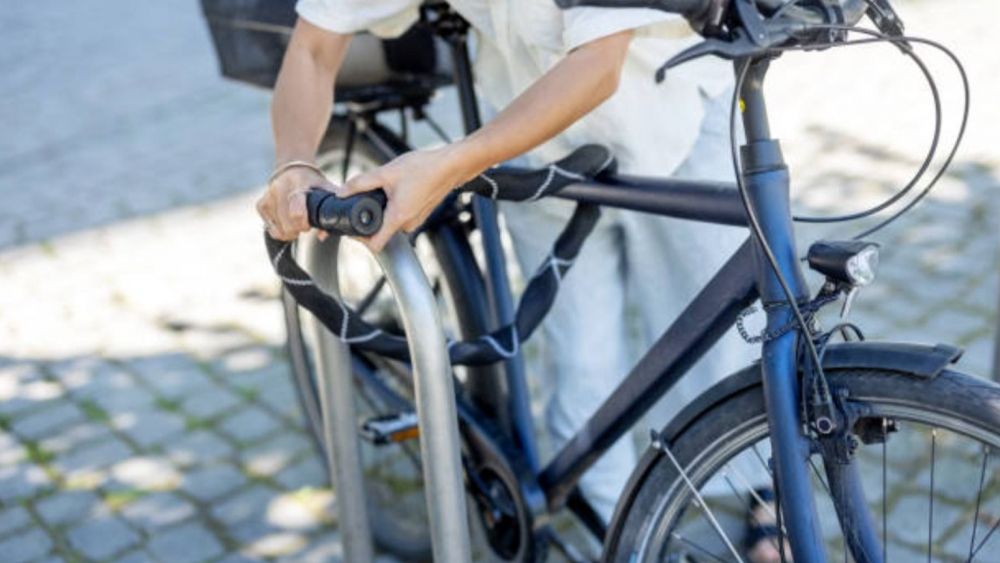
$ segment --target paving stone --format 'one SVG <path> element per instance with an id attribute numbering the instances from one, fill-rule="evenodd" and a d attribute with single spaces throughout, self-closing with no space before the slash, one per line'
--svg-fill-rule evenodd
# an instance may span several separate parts
<path id="1" fill-rule="evenodd" d="M 191 503 L 175 494 L 164 492 L 156 492 L 142 497 L 124 506 L 121 510 L 122 516 L 135 525 L 151 533 L 161 528 L 177 523 L 194 515 L 196 510 Z"/>
<path id="2" fill-rule="evenodd" d="M 116 438 L 106 440 L 86 445 L 67 453 L 57 455 L 53 462 L 53 466 L 66 477 L 88 472 L 92 472 L 106 468 L 113 464 L 129 458 L 132 454 L 132 450 L 123 442 Z"/>
<path id="3" fill-rule="evenodd" d="M 249 442 L 262 437 L 276 430 L 279 426 L 274 417 L 259 407 L 248 407 L 224 419 L 219 426 L 227 435 L 240 442 Z"/>
<path id="4" fill-rule="evenodd" d="M 275 477 L 276 481 L 284 487 L 293 490 L 305 487 L 311 487 L 318 488 L 327 487 L 329 479 L 326 471 L 326 467 L 317 456 L 310 456 L 304 458 L 283 470 Z"/>
<path id="5" fill-rule="evenodd" d="M 152 563 L 156 561 L 147 551 L 139 549 L 141 550 L 134 550 L 116 558 L 115 563 Z"/>
<path id="6" fill-rule="evenodd" d="M 18 414 L 32 409 L 39 408 L 60 397 L 63 390 L 54 382 L 43 380 L 35 380 L 22 383 L 15 383 L 13 387 L 3 390 L 3 394 L 11 395 L 10 398 L 0 400 L 0 414 Z"/>
<path id="7" fill-rule="evenodd" d="M 268 506 L 277 493 L 261 485 L 254 485 L 220 504 L 214 505 L 211 510 L 213 516 L 228 526 L 233 526 L 252 519 L 258 519 L 266 513 Z"/>
<path id="8" fill-rule="evenodd" d="M 0 429 L 0 466 L 7 465 L 13 465 L 19 463 L 27 458 L 27 450 L 24 448 L 16 437 Z"/>
<path id="9" fill-rule="evenodd" d="M 182 487 L 184 491 L 201 501 L 211 501 L 227 494 L 244 485 L 248 481 L 244 475 L 228 464 L 220 464 L 202 468 L 186 473 Z"/>
<path id="10" fill-rule="evenodd" d="M 101 393 L 92 397 L 93 401 L 111 416 L 129 412 L 140 413 L 147 412 L 152 409 L 156 397 L 149 391 L 130 382 L 129 387 L 116 390 L 111 393 Z"/>
<path id="11" fill-rule="evenodd" d="M 180 484 L 182 477 L 166 458 L 160 457 L 146 456 L 142 457 L 134 457 L 115 464 L 111 469 L 111 474 L 115 481 L 114 485 L 129 488 L 134 488 L 144 490 L 162 490 L 176 488 Z"/>
<path id="12" fill-rule="evenodd" d="M 138 542 L 140 538 L 135 532 L 117 517 L 109 515 L 87 520 L 68 531 L 67 537 L 72 547 L 90 559 L 104 559 L 121 552 Z"/>
<path id="13" fill-rule="evenodd" d="M 240 403 L 240 399 L 229 391 L 220 387 L 215 387 L 200 390 L 189 397 L 181 404 L 184 411 L 190 414 L 203 419 L 211 419 L 235 407 Z"/>
<path id="14" fill-rule="evenodd" d="M 272 409 L 297 422 L 304 416 L 298 398 L 297 393 L 291 383 L 290 378 L 286 378 L 284 383 L 280 383 L 275 385 L 260 396 L 259 400 L 269 405 Z"/>
<path id="15" fill-rule="evenodd" d="M 231 553 L 216 563 L 257 563 L 265 560 L 263 558 L 255 557 L 239 553 Z"/>
<path id="16" fill-rule="evenodd" d="M 51 433 L 39 442 L 40 447 L 49 452 L 56 454 L 63 453 L 84 445 L 113 438 L 110 428 L 103 424 L 88 421 L 63 428 L 56 432 Z"/>
<path id="17" fill-rule="evenodd" d="M 5 563 L 21 563 L 35 559 L 47 553 L 53 545 L 51 540 L 43 530 L 36 528 L 0 541 L 0 552 Z"/>
<path id="18" fill-rule="evenodd" d="M 201 561 L 216 557 L 223 553 L 223 546 L 208 529 L 198 523 L 191 523 L 157 534 L 149 543 L 149 549 L 158 557 L 164 560 L 179 563 L 187 563 Z"/>
<path id="19" fill-rule="evenodd" d="M 60 491 L 36 503 L 35 507 L 40 517 L 51 526 L 59 526 L 83 519 L 89 515 L 102 510 L 100 498 L 92 492 L 86 491 Z"/>
<path id="20" fill-rule="evenodd" d="M 84 419 L 84 414 L 76 405 L 68 401 L 63 401 L 54 404 L 42 410 L 33 412 L 27 416 L 17 418 L 12 425 L 14 431 L 21 436 L 31 440 L 37 440 L 61 428 Z"/>
<path id="21" fill-rule="evenodd" d="M 106 363 L 102 359 L 90 357 L 66 364 L 57 369 L 60 381 L 69 391 L 72 396 L 79 400 L 87 399 L 107 401 L 121 393 L 127 393 L 135 387 L 135 380 L 119 367 Z"/>
<path id="22" fill-rule="evenodd" d="M 250 555 L 265 558 L 273 558 L 285 556 L 292 556 L 302 550 L 307 544 L 307 538 L 302 534 L 291 532 L 279 532 L 266 535 L 245 546 L 242 551 Z"/>
<path id="23" fill-rule="evenodd" d="M 184 435 L 177 440 L 173 440 L 163 445 L 164 454 L 176 464 L 183 466 L 189 466 L 201 463 L 208 463 L 228 458 L 233 455 L 234 449 L 229 443 L 209 430 L 201 429 Z"/>
<path id="24" fill-rule="evenodd" d="M 310 530 L 332 521 L 333 503 L 333 494 L 329 491 L 302 491 L 294 493 L 289 493 L 275 497 L 269 505 L 267 512 L 267 522 L 277 527 L 286 530 Z"/>
<path id="25" fill-rule="evenodd" d="M 302 563 L 324 563 L 330 561 L 340 560 L 344 557 L 342 541 L 338 533 L 327 533 L 316 540 L 292 558 L 281 560 L 290 563 L 294 561 Z M 384 563 L 381 558 L 377 561 Z"/>
<path id="26" fill-rule="evenodd" d="M 9 502 L 17 499 L 31 497 L 51 485 L 51 481 L 41 468 L 27 463 L 21 463 L 16 465 L 0 467 L 0 501 Z"/>
<path id="27" fill-rule="evenodd" d="M 142 447 L 149 447 L 160 443 L 184 430 L 185 424 L 183 419 L 173 414 L 160 411 L 151 410 L 140 413 L 125 413 L 115 416 L 112 420 L 113 426 L 127 435 Z"/>
<path id="28" fill-rule="evenodd" d="M 294 460 L 308 452 L 312 451 L 313 445 L 304 437 L 297 434 L 283 433 L 255 446 L 241 451 L 240 456 L 243 465 L 251 474 L 259 476 L 273 476 L 286 467 Z"/>
<path id="29" fill-rule="evenodd" d="M 27 511 L 22 507 L 17 506 L 0 510 L 0 537 L 5 536 L 14 531 L 22 528 L 31 523 L 31 518 Z"/>
<path id="30" fill-rule="evenodd" d="M 145 358 L 131 362 L 130 365 L 140 379 L 152 387 L 160 394 L 168 398 L 176 398 L 189 395 L 199 390 L 210 388 L 214 383 L 207 378 L 200 366 L 191 357 L 181 354 L 173 354 L 164 356 L 151 358 Z"/>
<path id="31" fill-rule="evenodd" d="M 261 369 L 270 367 L 274 360 L 272 350 L 266 347 L 261 347 L 257 346 L 235 350 L 223 356 L 215 365 L 218 370 L 231 374 L 239 374 L 256 371 Z"/>

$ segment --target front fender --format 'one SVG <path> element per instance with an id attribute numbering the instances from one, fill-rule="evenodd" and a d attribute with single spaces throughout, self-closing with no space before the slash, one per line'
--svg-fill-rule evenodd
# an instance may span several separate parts
<path id="1" fill-rule="evenodd" d="M 963 351 L 956 347 L 940 344 L 934 346 L 902 343 L 864 342 L 831 343 L 827 348 L 823 357 L 824 370 L 859 369 L 884 370 L 910 374 L 915 377 L 934 378 L 960 358 Z M 683 409 L 663 430 L 660 435 L 667 443 L 673 442 L 682 432 L 705 412 L 734 395 L 761 384 L 762 378 L 758 361 L 746 368 L 724 379 L 703 393 Z M 650 447 L 642 457 L 625 487 L 608 530 L 605 545 L 605 556 L 613 551 L 615 539 L 640 487 L 662 452 Z"/>

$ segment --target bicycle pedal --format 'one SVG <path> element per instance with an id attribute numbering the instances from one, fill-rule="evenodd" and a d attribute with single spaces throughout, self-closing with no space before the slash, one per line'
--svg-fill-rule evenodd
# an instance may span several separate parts
<path id="1" fill-rule="evenodd" d="M 419 437 L 419 428 L 417 414 L 411 410 L 405 412 L 383 415 L 366 420 L 361 426 L 360 434 L 362 438 L 376 445 L 387 445 L 414 439 Z"/>

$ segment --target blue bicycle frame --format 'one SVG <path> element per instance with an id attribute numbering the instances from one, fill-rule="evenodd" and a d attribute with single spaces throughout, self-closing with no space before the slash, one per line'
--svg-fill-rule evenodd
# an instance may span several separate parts
<path id="1" fill-rule="evenodd" d="M 551 512 L 568 505 L 598 537 L 603 537 L 607 529 L 577 492 L 579 477 L 624 434 L 734 325 L 740 312 L 759 298 L 766 307 L 768 331 L 776 331 L 793 320 L 792 310 L 776 273 L 763 254 L 761 242 L 751 237 L 742 245 L 639 362 L 595 414 L 546 466 L 538 470 L 522 358 L 506 362 L 504 410 L 507 426 L 532 470 L 537 472 L 536 485 Z M 771 434 L 773 467 L 794 558 L 800 562 L 826 562 L 807 464 L 811 446 L 799 408 L 801 394 L 797 352 L 800 333 L 792 330 L 762 344 L 761 365 Z M 771 139 L 762 87 L 768 61 L 753 62 L 740 95 L 744 103 L 742 119 L 747 143 L 741 147 L 745 187 L 781 273 L 799 303 L 810 299 L 795 245 L 789 193 L 789 174 L 776 139 Z M 746 213 L 736 190 L 730 184 L 614 176 L 571 185 L 556 194 L 560 198 L 703 222 L 730 225 L 747 225 Z M 439 249 L 455 278 L 485 283 L 493 324 L 499 326 L 510 321 L 514 310 L 493 202 L 478 197 L 472 202 L 476 225 L 482 234 L 485 275 L 484 281 L 468 249 L 459 244 L 445 244 Z M 467 132 L 480 126 L 464 37 L 451 38 L 458 91 Z M 386 156 L 407 151 L 406 145 L 386 129 L 374 123 L 360 130 L 375 146 L 392 147 Z M 424 230 L 430 237 L 455 241 L 453 227 L 432 221 Z M 852 465 L 841 471 L 848 489 L 857 485 Z M 878 562 L 880 550 L 863 537 L 864 551 Z"/>

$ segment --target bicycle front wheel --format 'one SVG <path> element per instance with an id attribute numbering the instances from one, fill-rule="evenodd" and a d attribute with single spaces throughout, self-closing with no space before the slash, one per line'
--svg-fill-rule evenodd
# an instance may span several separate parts
<path id="1" fill-rule="evenodd" d="M 884 561 L 1000 561 L 1000 464 L 995 460 L 1000 443 L 1000 386 L 949 370 L 930 380 L 906 373 L 877 370 L 831 370 L 827 375 L 834 392 L 846 393 L 848 403 L 864 408 L 864 415 L 852 429 L 859 442 L 856 455 L 866 500 L 883 547 Z M 669 443 L 641 480 L 612 541 L 607 545 L 606 560 L 627 562 L 704 560 L 733 561 L 745 556 L 741 541 L 755 488 L 770 482 L 767 421 L 762 388 L 758 385 L 735 394 L 705 411 Z M 850 560 L 821 460 L 817 453 L 810 458 L 814 492 L 830 561 Z"/>

